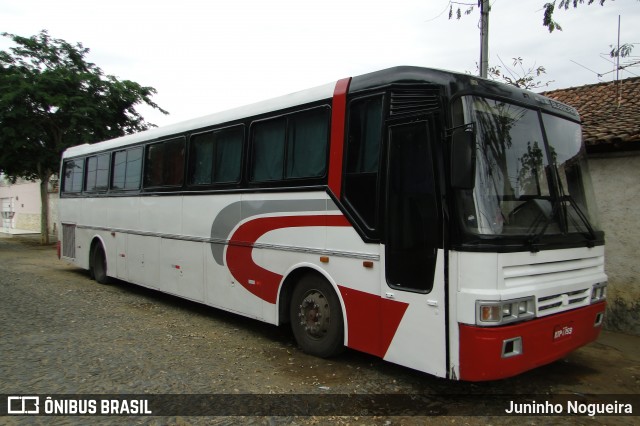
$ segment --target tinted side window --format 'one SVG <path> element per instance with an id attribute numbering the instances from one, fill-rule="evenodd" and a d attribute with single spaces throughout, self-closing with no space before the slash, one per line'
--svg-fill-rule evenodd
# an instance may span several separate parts
<path id="1" fill-rule="evenodd" d="M 102 191 L 106 191 L 108 188 L 110 158 L 110 154 L 104 154 L 98 156 L 96 176 L 96 190 Z"/>
<path id="2" fill-rule="evenodd" d="M 85 190 L 90 192 L 101 191 L 106 191 L 108 187 L 109 161 L 110 155 L 108 154 L 100 154 L 102 155 L 88 157 L 86 163 L 86 177 Z"/>
<path id="3" fill-rule="evenodd" d="M 367 227 L 372 230 L 376 228 L 378 217 L 377 213 L 378 207 L 378 173 L 383 122 L 382 118 L 383 96 L 376 96 L 352 101 L 349 106 L 349 118 L 346 154 L 346 171 L 344 185 L 344 197 L 349 204 Z"/>
<path id="4" fill-rule="evenodd" d="M 179 138 L 147 146 L 145 162 L 144 187 L 171 186 L 181 186 L 183 182 L 184 172 L 184 164 L 185 142 L 183 138 Z"/>
<path id="5" fill-rule="evenodd" d="M 288 121 L 287 154 L 287 159 L 286 178 L 295 178 L 320 177 L 325 175 L 326 170 L 328 133 L 329 128 L 328 123 L 328 110 L 324 109 L 302 112 L 292 116 Z"/>
<path id="6" fill-rule="evenodd" d="M 242 158 L 242 150 L 244 131 L 242 127 L 236 127 L 195 135 L 191 137 L 189 157 L 190 159 L 189 184 L 196 185 L 202 185 L 239 182 L 240 178 Z"/>
<path id="7" fill-rule="evenodd" d="M 215 146 L 215 140 L 212 132 L 195 135 L 191 137 L 189 152 L 190 164 L 190 169 L 188 183 L 194 185 L 204 185 L 212 183 L 213 161 Z"/>
<path id="8" fill-rule="evenodd" d="M 112 189 L 121 190 L 134 190 L 140 188 L 140 180 L 142 165 L 142 148 L 140 147 L 115 152 L 113 156 L 112 175 Z"/>
<path id="9" fill-rule="evenodd" d="M 64 162 L 64 175 L 63 192 L 74 193 L 78 193 L 82 191 L 83 180 L 84 164 L 84 159 L 77 159 L 75 160 L 69 160 Z"/>
<path id="10" fill-rule="evenodd" d="M 322 178 L 326 173 L 329 130 L 329 110 L 325 108 L 318 108 L 312 110 L 296 113 L 283 117 L 255 123 L 252 132 L 252 180 L 259 182 L 306 178 Z"/>
<path id="11" fill-rule="evenodd" d="M 286 120 L 282 118 L 260 122 L 255 125 L 253 131 L 253 161 L 252 180 L 257 181 L 268 181 L 281 180 L 283 177 L 284 153 L 286 130 Z"/>
<path id="12" fill-rule="evenodd" d="M 233 128 L 214 133 L 216 148 L 214 157 L 213 176 L 213 183 L 239 182 L 241 176 L 242 150 L 244 135 L 244 128 Z"/>
<path id="13" fill-rule="evenodd" d="M 97 159 L 97 156 L 92 156 L 87 158 L 86 163 L 86 168 L 85 180 L 86 178 L 85 187 L 85 191 L 94 191 L 96 186 Z"/>

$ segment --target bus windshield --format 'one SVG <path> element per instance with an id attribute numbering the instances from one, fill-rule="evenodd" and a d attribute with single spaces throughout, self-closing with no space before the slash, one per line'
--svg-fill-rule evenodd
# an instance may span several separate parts
<path id="1" fill-rule="evenodd" d="M 587 158 L 581 139 L 581 129 L 579 124 L 547 113 L 513 104 L 479 97 L 469 96 L 462 99 L 465 110 L 465 122 L 474 122 L 476 137 L 476 176 L 474 189 L 459 192 L 463 225 L 469 233 L 480 235 L 510 235 L 538 239 L 546 235 L 577 233 L 588 234 L 590 239 L 595 239 L 594 230 L 597 225 L 594 197 L 587 166 Z"/>

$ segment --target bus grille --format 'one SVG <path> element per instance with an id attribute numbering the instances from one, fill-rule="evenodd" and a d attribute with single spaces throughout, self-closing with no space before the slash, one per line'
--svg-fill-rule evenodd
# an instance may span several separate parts
<path id="1" fill-rule="evenodd" d="M 539 297 L 537 301 L 537 306 L 538 316 L 542 316 L 582 306 L 588 305 L 590 300 L 591 289 L 589 288 L 579 290 L 543 297 Z"/>
<path id="2" fill-rule="evenodd" d="M 566 290 L 538 297 L 536 305 L 538 316 L 544 316 L 588 305 L 590 303 L 592 283 L 606 280 L 604 273 L 604 256 L 599 256 L 592 257 L 522 265 L 504 266 L 503 271 L 504 284 L 506 288 L 514 288 L 528 286 L 533 286 L 539 288 L 549 288 L 556 285 L 563 285 Z M 571 289 L 567 289 L 570 285 Z"/>
<path id="3" fill-rule="evenodd" d="M 72 224 L 62 224 L 62 256 L 70 258 L 75 258 L 75 234 L 76 226 Z"/>

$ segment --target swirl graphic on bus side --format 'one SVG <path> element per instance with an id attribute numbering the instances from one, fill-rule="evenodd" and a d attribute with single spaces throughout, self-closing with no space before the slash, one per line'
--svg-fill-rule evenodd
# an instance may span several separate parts
<path id="1" fill-rule="evenodd" d="M 255 264 L 252 253 L 257 241 L 268 232 L 285 228 L 322 227 L 347 227 L 352 226 L 330 198 L 305 200 L 240 201 L 231 204 L 221 211 L 214 221 L 211 232 L 211 251 L 216 262 L 222 266 L 226 265 L 233 277 L 252 294 L 269 303 L 276 304 L 283 276 Z M 348 283 L 340 283 L 338 288 L 345 307 L 348 331 L 348 346 L 383 358 L 388 349 L 408 306 L 405 302 L 383 299 L 379 295 L 350 288 Z M 371 318 L 385 317 L 384 328 L 371 327 Z M 271 216 L 263 215 L 281 213 L 287 215 Z M 288 213 L 306 213 L 301 215 L 292 215 Z"/>

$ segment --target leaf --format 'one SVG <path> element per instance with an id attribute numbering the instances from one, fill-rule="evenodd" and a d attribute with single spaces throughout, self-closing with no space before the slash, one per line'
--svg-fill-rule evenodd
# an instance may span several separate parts
<path id="1" fill-rule="evenodd" d="M 625 43 L 619 47 L 615 47 L 611 45 L 609 46 L 613 49 L 610 52 L 610 57 L 614 58 L 619 57 L 623 58 L 626 57 L 630 56 L 631 53 L 634 47 L 634 43 Z"/>

